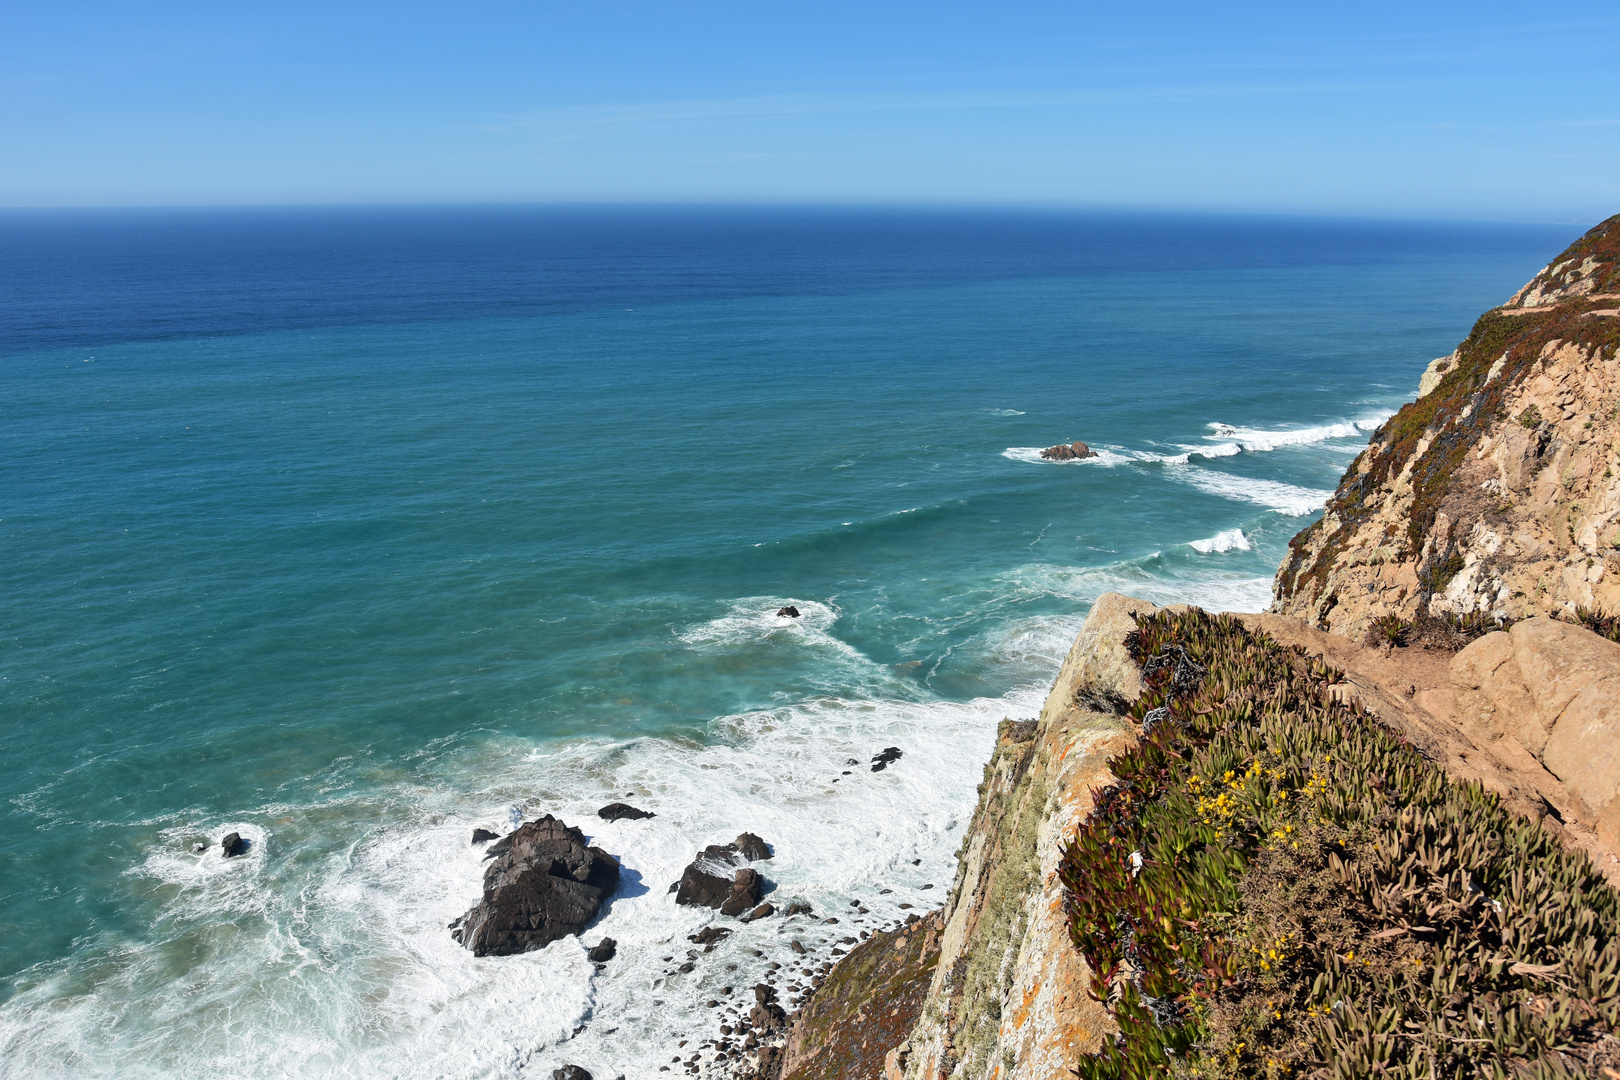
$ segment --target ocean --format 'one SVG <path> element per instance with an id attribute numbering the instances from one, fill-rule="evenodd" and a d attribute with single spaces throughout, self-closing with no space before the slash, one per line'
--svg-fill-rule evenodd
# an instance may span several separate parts
<path id="1" fill-rule="evenodd" d="M 1272 572 L 1375 427 L 1413 394 L 1420 371 L 1567 244 L 1579 228 L 1020 211 L 489 207 L 0 213 L 0 1077 L 535 1077 L 572 1062 L 604 1079 L 652 1077 L 694 1049 L 774 962 L 796 971 L 788 938 L 831 942 L 833 927 L 774 918 L 747 925 L 679 972 L 710 912 L 677 907 L 666 890 L 699 848 L 750 830 L 774 844 L 772 901 L 806 900 L 850 934 L 942 902 L 998 720 L 1033 717 L 1091 601 L 1107 589 L 1237 611 L 1267 606 Z M 474 959 L 445 928 L 480 896 L 481 853 L 468 836 L 549 812 L 577 825 L 624 864 L 622 885 L 596 927 L 532 954 Z M 1082 438 L 1100 453 L 1086 462 L 1044 462 L 1038 448 Z M 621 798 L 658 816 L 602 823 L 595 808 Z M 583 950 L 608 935 L 619 955 L 597 972 Z M 252 843 L 245 857 L 221 859 L 218 839 L 235 830 Z M 876 774 L 865 762 L 889 745 L 905 757 Z"/>

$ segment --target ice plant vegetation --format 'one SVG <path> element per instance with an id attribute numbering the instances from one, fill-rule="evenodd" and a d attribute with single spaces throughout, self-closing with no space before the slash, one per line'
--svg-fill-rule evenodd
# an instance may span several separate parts
<path id="1" fill-rule="evenodd" d="M 1536 823 L 1508 812 L 1478 785 L 1454 782 L 1335 686 L 1343 676 L 1324 662 L 1245 629 L 1236 619 L 1191 611 L 1140 616 L 1126 644 L 1144 672 L 1144 692 L 1132 709 L 1147 729 L 1139 744 L 1110 763 L 1115 777 L 1073 839 L 1062 866 L 1073 939 L 1094 972 L 1091 991 L 1107 1003 L 1121 1030 L 1076 1064 L 1078 1076 L 1556 1077 L 1620 1075 L 1620 899 L 1581 853 L 1567 851 Z"/>

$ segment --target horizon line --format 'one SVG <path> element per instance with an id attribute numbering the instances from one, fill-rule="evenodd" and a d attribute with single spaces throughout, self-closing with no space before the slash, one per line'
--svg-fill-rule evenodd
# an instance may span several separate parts
<path id="1" fill-rule="evenodd" d="M 0 215 L 117 212 L 229 212 L 410 210 L 415 209 L 454 210 L 532 209 L 565 210 L 751 210 L 1053 213 L 1127 217 L 1147 215 L 1360 222 L 1550 226 L 1593 224 L 1610 216 L 1500 217 L 1473 215 L 1436 215 L 1420 212 L 1278 209 L 1094 203 L 1036 200 L 763 199 L 673 198 L 559 198 L 555 199 L 444 199 L 176 202 L 0 205 Z"/>

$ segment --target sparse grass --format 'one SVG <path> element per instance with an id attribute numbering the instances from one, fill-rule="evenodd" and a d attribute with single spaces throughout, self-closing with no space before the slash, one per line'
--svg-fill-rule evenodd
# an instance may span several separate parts
<path id="1" fill-rule="evenodd" d="M 1411 621 L 1394 614 L 1386 614 L 1373 619 L 1365 635 L 1366 644 L 1370 646 L 1382 646 L 1389 649 L 1406 645 L 1413 625 Z"/>
<path id="2" fill-rule="evenodd" d="M 1577 607 L 1570 621 L 1582 626 L 1589 630 L 1610 641 L 1620 643 L 1620 616 L 1606 614 L 1581 607 Z"/>
<path id="3" fill-rule="evenodd" d="M 1062 865 L 1073 939 L 1094 972 L 1091 991 L 1108 1005 L 1122 1029 L 1116 1039 L 1074 1064 L 1077 1076 L 1562 1077 L 1620 1068 L 1620 900 L 1588 863 L 1473 784 L 1455 784 L 1358 705 L 1341 703 L 1330 689 L 1340 674 L 1320 660 L 1244 629 L 1235 619 L 1191 611 L 1141 616 L 1126 645 L 1144 668 L 1144 693 L 1132 709 L 1137 718 L 1165 709 L 1135 748 L 1110 762 L 1118 782 L 1098 794 L 1096 810 L 1077 831 Z"/>

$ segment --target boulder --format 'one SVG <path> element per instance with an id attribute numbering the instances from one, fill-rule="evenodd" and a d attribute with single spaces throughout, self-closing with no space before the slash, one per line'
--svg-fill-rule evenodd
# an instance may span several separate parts
<path id="1" fill-rule="evenodd" d="M 475 828 L 472 833 L 471 843 L 475 845 L 477 844 L 499 839 L 500 834 L 481 828 Z"/>
<path id="2" fill-rule="evenodd" d="M 785 1026 L 787 1018 L 785 1011 L 779 1004 L 776 990 L 766 984 L 762 983 L 755 986 L 756 1005 L 750 1010 L 749 1017 L 751 1025 L 756 1032 L 769 1033 Z"/>
<path id="3" fill-rule="evenodd" d="M 603 807 L 597 811 L 599 818 L 609 821 L 646 819 L 656 816 L 653 812 L 644 811 L 622 802 L 615 802 Z"/>
<path id="4" fill-rule="evenodd" d="M 720 877 L 701 868 L 700 863 L 704 860 L 700 859 L 686 867 L 680 880 L 675 887 L 677 905 L 720 908 L 730 895 L 732 882 L 729 878 Z"/>
<path id="5" fill-rule="evenodd" d="M 903 755 L 903 751 L 896 747 L 887 747 L 872 758 L 871 771 L 876 772 L 885 770 L 887 766 L 899 760 Z"/>
<path id="6" fill-rule="evenodd" d="M 736 852 L 749 861 L 764 861 L 772 858 L 771 848 L 763 839 L 754 834 L 745 832 L 737 837 L 730 846 Z"/>
<path id="7" fill-rule="evenodd" d="M 578 933 L 595 917 L 603 901 L 617 886 L 620 870 L 618 861 L 602 850 L 587 845 L 580 830 L 549 815 L 525 824 L 491 846 L 485 857 L 494 860 L 484 873 L 484 897 L 462 917 L 462 925 L 451 935 L 476 955 L 507 955 L 536 949 L 562 937 Z"/>
<path id="8" fill-rule="evenodd" d="M 229 858 L 245 853 L 248 847 L 248 842 L 236 832 L 231 832 L 221 840 L 222 857 Z"/>
<path id="9" fill-rule="evenodd" d="M 1517 740 L 1584 805 L 1586 812 L 1610 842 L 1620 841 L 1620 646 L 1582 627 L 1545 617 L 1536 617 L 1514 624 L 1509 631 L 1486 634 L 1453 657 L 1449 670 L 1460 717 L 1479 724 L 1488 734 Z"/>
<path id="10" fill-rule="evenodd" d="M 759 905 L 764 883 L 763 878 L 754 870 L 747 868 L 736 870 L 729 894 L 720 907 L 721 915 L 736 916 Z"/>
<path id="11" fill-rule="evenodd" d="M 769 903 L 761 903 L 750 912 L 746 921 L 753 921 L 771 916 L 775 913 L 774 906 Z"/>
<path id="12" fill-rule="evenodd" d="M 747 863 L 771 858 L 770 846 L 755 834 L 743 833 L 729 845 L 709 845 L 686 867 L 680 880 L 672 888 L 676 893 L 676 904 L 720 908 L 723 914 L 738 915 L 758 905 L 765 882 L 755 870 L 745 868 Z"/>
<path id="13" fill-rule="evenodd" d="M 592 1074 L 582 1067 L 575 1065 L 566 1065 L 553 1071 L 551 1080 L 593 1080 Z"/>
<path id="14" fill-rule="evenodd" d="M 777 614 L 778 617 L 798 618 L 802 615 L 795 606 L 789 605 L 778 609 Z"/>
<path id="15" fill-rule="evenodd" d="M 1061 444 L 1047 448 L 1041 451 L 1041 458 L 1049 460 L 1058 461 L 1079 460 L 1098 456 L 1096 452 L 1090 449 L 1084 442 L 1078 441 L 1068 445 Z"/>
<path id="16" fill-rule="evenodd" d="M 589 949 L 587 953 L 588 959 L 595 963 L 604 963 L 614 958 L 616 954 L 616 941 L 610 937 L 604 937 L 597 945 Z"/>

